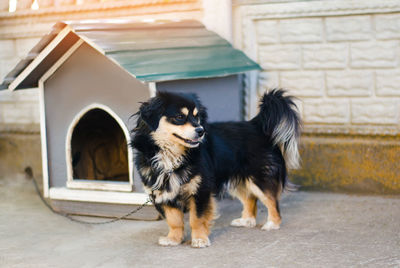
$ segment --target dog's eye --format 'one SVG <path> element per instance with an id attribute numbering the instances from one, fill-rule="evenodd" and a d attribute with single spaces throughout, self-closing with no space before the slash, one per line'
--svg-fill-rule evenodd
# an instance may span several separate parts
<path id="1" fill-rule="evenodd" d="M 185 120 L 185 116 L 181 114 L 179 114 L 175 116 L 175 118 L 177 121 L 181 121 Z"/>

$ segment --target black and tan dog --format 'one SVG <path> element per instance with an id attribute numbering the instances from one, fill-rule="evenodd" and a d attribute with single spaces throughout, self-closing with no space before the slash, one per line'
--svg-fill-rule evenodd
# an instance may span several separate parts
<path id="1" fill-rule="evenodd" d="M 207 123 L 207 112 L 195 95 L 177 94 L 162 92 L 141 105 L 136 128 L 132 132 L 134 136 L 132 145 L 137 151 L 136 164 L 145 188 L 159 212 L 165 217 L 169 227 L 168 235 L 159 239 L 159 245 L 170 246 L 181 244 L 184 236 L 184 226 L 183 215 L 185 211 L 189 211 L 192 240 L 190 244 L 194 247 L 205 247 L 210 245 L 209 239 L 210 227 L 215 214 L 215 206 L 214 196 L 227 186 L 232 194 L 243 203 L 242 217 L 232 221 L 231 226 L 256 227 L 257 200 L 261 201 L 268 209 L 268 221 L 263 225 L 262 230 L 279 229 L 281 221 L 278 202 L 287 178 L 287 169 L 297 167 L 299 162 L 298 143 L 300 128 L 300 121 L 295 104 L 290 96 L 286 96 L 284 90 L 274 90 L 263 96 L 260 106 L 260 112 L 252 120 L 244 122 Z"/>

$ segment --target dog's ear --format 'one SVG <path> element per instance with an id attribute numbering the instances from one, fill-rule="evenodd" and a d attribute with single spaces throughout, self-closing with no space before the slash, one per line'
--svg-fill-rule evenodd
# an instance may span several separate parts
<path id="1" fill-rule="evenodd" d="M 139 109 L 139 113 L 140 117 L 152 131 L 155 131 L 158 127 L 159 121 L 161 117 L 163 110 L 163 103 L 161 99 L 157 96 L 152 98 L 147 102 L 142 103 L 142 104 Z"/>
<path id="2" fill-rule="evenodd" d="M 203 106 L 200 102 L 198 105 L 200 121 L 203 125 L 204 124 L 207 122 L 208 116 L 207 110 L 205 106 Z"/>

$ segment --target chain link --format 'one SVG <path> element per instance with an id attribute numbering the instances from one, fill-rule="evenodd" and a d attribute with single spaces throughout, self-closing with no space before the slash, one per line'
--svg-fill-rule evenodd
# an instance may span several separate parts
<path id="1" fill-rule="evenodd" d="M 81 220 L 74 218 L 71 214 L 59 212 L 54 210 L 47 202 L 42 195 L 35 179 L 33 176 L 29 176 L 29 172 L 27 172 L 30 179 L 32 179 L 35 189 L 41 200 L 44 204 L 47 207 L 54 213 L 58 215 L 62 216 L 70 220 L 71 221 L 76 222 L 81 224 L 94 225 L 98 225 L 107 224 L 119 221 L 126 218 L 135 213 L 136 213 L 142 209 L 148 204 L 152 201 L 149 199 L 144 203 L 130 212 L 122 216 L 111 219 L 112 220 L 97 222 L 93 222 Z"/>

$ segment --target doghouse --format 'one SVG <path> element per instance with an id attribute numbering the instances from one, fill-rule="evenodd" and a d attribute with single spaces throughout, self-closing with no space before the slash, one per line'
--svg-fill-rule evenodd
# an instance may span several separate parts
<path id="1" fill-rule="evenodd" d="M 127 20 L 84 21 L 56 24 L 53 28 L 7 76 L 1 87 L 11 90 L 37 88 L 40 92 L 40 106 L 44 196 L 50 199 L 53 207 L 58 210 L 70 213 L 105 216 L 119 216 L 131 210 L 133 205 L 141 205 L 148 198 L 142 191 L 140 180 L 134 166 L 134 153 L 130 147 L 130 130 L 135 124 L 133 114 L 137 112 L 139 104 L 155 94 L 156 90 L 196 92 L 209 110 L 211 120 L 240 120 L 242 116 L 243 88 L 242 73 L 260 68 L 256 63 L 234 48 L 224 39 L 204 27 L 201 23 L 193 21 L 140 23 Z M 158 217 L 154 210 L 149 207 L 133 217 L 150 219 Z"/>

